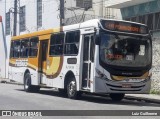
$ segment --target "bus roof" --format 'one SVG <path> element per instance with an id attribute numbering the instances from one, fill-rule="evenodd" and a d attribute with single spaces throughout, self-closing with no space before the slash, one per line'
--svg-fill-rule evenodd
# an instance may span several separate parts
<path id="1" fill-rule="evenodd" d="M 50 34 L 53 33 L 61 31 L 60 30 L 60 28 L 56 28 L 54 29 L 50 29 L 46 30 L 38 31 L 31 33 L 29 33 L 17 36 L 13 36 L 12 39 L 13 40 L 22 39 L 27 38 L 34 37 L 42 35 Z"/>
<path id="2" fill-rule="evenodd" d="M 70 25 L 69 25 L 59 28 L 44 30 L 31 33 L 21 35 L 12 37 L 12 40 L 22 39 L 27 38 L 34 37 L 42 35 L 54 33 L 62 31 L 68 31 L 78 29 L 92 27 L 98 27 L 99 24 L 97 23 L 100 23 L 100 20 L 116 21 L 129 23 L 133 23 L 138 25 L 142 25 L 146 26 L 147 25 L 135 22 L 121 20 L 111 19 L 104 19 L 100 18 L 102 19 L 94 19 L 86 21 L 81 23 Z"/>
<path id="3" fill-rule="evenodd" d="M 64 32 L 65 31 L 72 30 L 81 28 L 94 27 L 98 27 L 98 24 L 100 21 L 101 20 L 116 21 L 129 23 L 133 24 L 132 23 L 134 24 L 146 26 L 147 25 L 135 22 L 122 20 L 110 19 L 104 19 L 100 18 L 102 19 L 94 19 L 90 20 L 80 23 L 66 26 L 63 27 Z"/>

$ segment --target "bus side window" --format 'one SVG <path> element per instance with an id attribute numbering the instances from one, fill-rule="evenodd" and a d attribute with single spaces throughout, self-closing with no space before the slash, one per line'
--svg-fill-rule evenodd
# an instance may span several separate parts
<path id="1" fill-rule="evenodd" d="M 14 41 L 14 45 L 13 49 L 14 55 L 13 57 L 15 58 L 19 58 L 20 54 L 20 41 Z"/>
<path id="2" fill-rule="evenodd" d="M 29 53 L 29 39 L 25 39 L 21 41 L 21 53 L 20 57 L 25 58 L 27 58 Z"/>
<path id="3" fill-rule="evenodd" d="M 64 37 L 64 33 L 60 33 L 56 34 L 52 34 L 51 36 L 50 47 L 50 56 L 57 55 L 63 55 L 63 49 Z"/>
<path id="4" fill-rule="evenodd" d="M 11 41 L 11 45 L 10 54 L 10 58 L 13 58 L 14 56 L 14 41 Z"/>
<path id="5" fill-rule="evenodd" d="M 74 31 L 68 32 L 66 33 L 65 44 L 65 54 L 68 55 L 77 55 L 78 54 L 79 46 L 80 33 L 79 29 L 78 31 Z"/>
<path id="6" fill-rule="evenodd" d="M 39 42 L 38 37 L 33 37 L 35 38 L 31 38 L 30 41 L 29 55 L 31 57 L 37 57 L 38 51 L 38 46 Z"/>

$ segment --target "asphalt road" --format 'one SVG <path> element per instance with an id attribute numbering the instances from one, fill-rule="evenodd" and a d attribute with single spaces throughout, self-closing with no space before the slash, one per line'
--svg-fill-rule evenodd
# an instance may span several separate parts
<path id="1" fill-rule="evenodd" d="M 104 97 L 88 95 L 83 95 L 81 99 L 82 100 L 72 100 L 65 97 L 52 89 L 43 89 L 38 93 L 28 93 L 24 92 L 23 87 L 22 85 L 6 84 L 4 84 L 0 83 L 0 110 L 160 110 L 160 104 L 155 104 L 143 102 L 128 100 L 123 100 L 120 102 L 114 102 L 108 97 Z M 111 119 L 109 118 L 116 119 L 137 119 L 137 117 L 125 117 L 95 117 L 94 115 L 93 119 L 95 118 L 99 118 L 101 119 L 106 118 Z M 141 119 L 157 119 L 160 117 L 153 117 L 149 116 L 151 117 L 138 117 Z M 69 119 L 73 118 L 74 119 L 75 117 L 63 117 L 64 118 L 68 118 Z M 50 117 L 41 117 L 40 119 L 47 118 L 52 118 Z M 85 119 L 92 118 L 90 117 L 82 117 Z M 10 117 L 2 117 L 7 119 Z M 17 119 L 19 119 L 16 117 L 11 117 Z M 56 117 L 61 119 L 62 117 Z M 38 117 L 34 119 L 39 119 L 39 118 Z M 81 117 L 77 117 L 78 118 L 83 118 Z M 0 119 L 2 118 L 1 116 Z"/>

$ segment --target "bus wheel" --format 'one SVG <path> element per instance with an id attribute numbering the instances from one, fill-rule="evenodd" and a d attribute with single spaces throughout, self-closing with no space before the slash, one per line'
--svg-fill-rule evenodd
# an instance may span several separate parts
<path id="1" fill-rule="evenodd" d="M 79 98 L 80 96 L 80 92 L 76 90 L 77 86 L 76 87 L 76 82 L 75 78 L 72 78 L 68 81 L 67 86 L 67 92 L 68 98 L 75 99 Z"/>
<path id="2" fill-rule="evenodd" d="M 113 101 L 120 101 L 124 98 L 125 94 L 123 93 L 112 93 L 111 92 L 110 97 Z"/>
<path id="3" fill-rule="evenodd" d="M 31 78 L 30 73 L 26 73 L 28 74 L 25 74 L 24 81 L 24 90 L 27 92 L 37 92 L 41 89 L 40 88 L 39 86 L 35 86 L 31 85 Z"/>

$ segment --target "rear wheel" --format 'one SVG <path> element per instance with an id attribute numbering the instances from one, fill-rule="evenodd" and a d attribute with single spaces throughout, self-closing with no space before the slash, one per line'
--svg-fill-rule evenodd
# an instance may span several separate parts
<path id="1" fill-rule="evenodd" d="M 68 98 L 74 99 L 78 99 L 81 95 L 81 92 L 77 91 L 77 87 L 75 78 L 72 78 L 68 81 L 67 86 L 67 92 Z"/>
<path id="2" fill-rule="evenodd" d="M 37 92 L 41 89 L 40 88 L 39 86 L 33 86 L 31 83 L 31 77 L 30 73 L 26 73 L 24 77 L 24 90 L 27 92 Z"/>
<path id="3" fill-rule="evenodd" d="M 110 97 L 113 101 L 120 101 L 124 98 L 125 94 L 123 93 L 112 93 L 111 92 Z"/>

